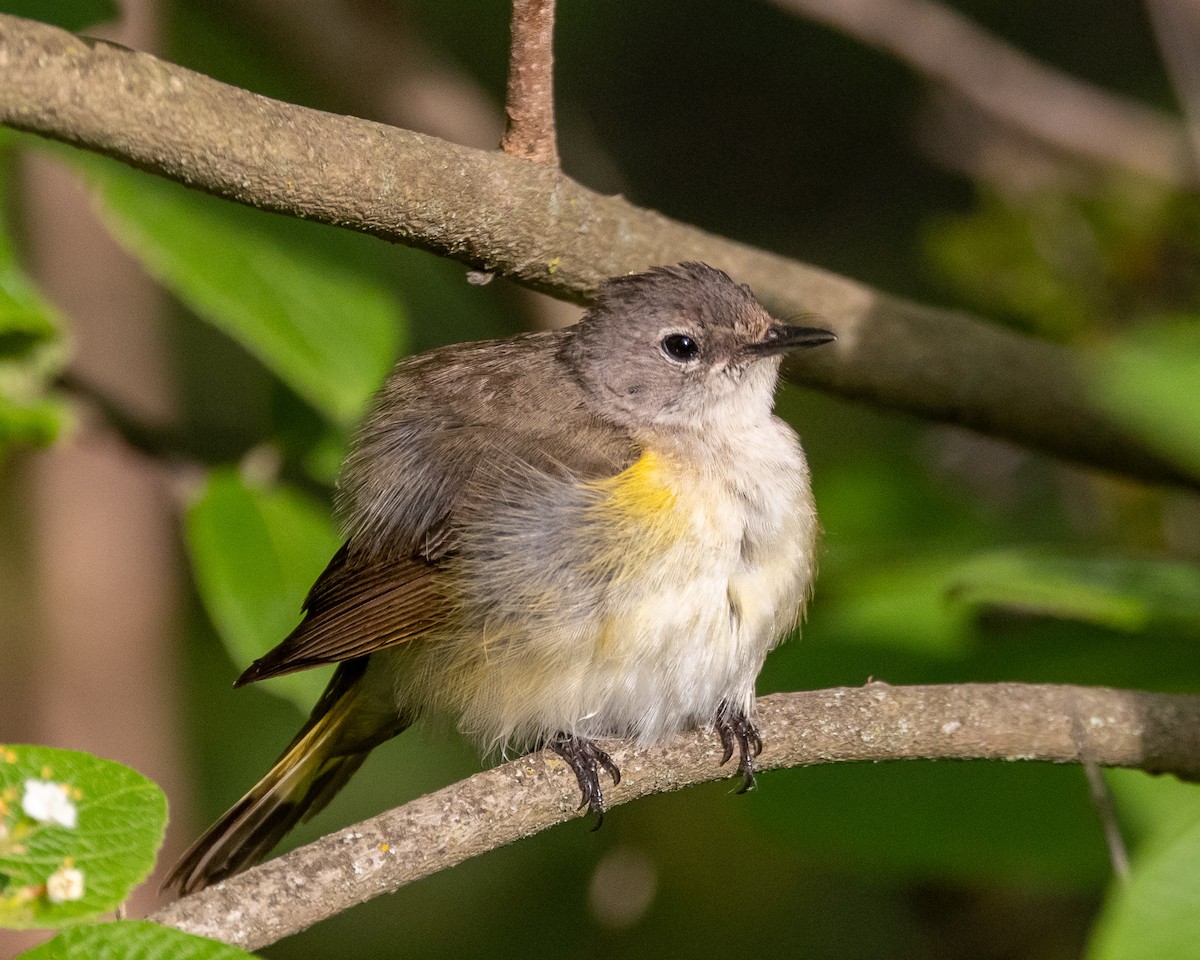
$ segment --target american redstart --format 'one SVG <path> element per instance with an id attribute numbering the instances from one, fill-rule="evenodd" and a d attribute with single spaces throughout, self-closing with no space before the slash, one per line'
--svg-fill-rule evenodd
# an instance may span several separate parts
<path id="1" fill-rule="evenodd" d="M 827 330 L 776 323 L 743 285 L 699 262 L 608 279 L 580 323 L 562 330 L 449 346 L 399 361 L 377 396 L 343 467 L 337 495 L 347 539 L 306 597 L 301 625 L 241 675 L 239 685 L 329 662 L 339 665 L 309 719 L 270 771 L 183 856 L 167 882 L 186 894 L 262 859 L 294 824 L 320 810 L 361 765 L 370 750 L 427 714 L 448 717 L 483 750 L 550 747 L 574 769 L 585 805 L 602 816 L 601 768 L 617 783 L 620 771 L 595 740 L 620 736 L 647 745 L 694 726 L 716 727 L 727 761 L 737 750 L 744 789 L 749 788 L 761 742 L 752 720 L 755 681 L 767 652 L 795 626 L 812 585 L 818 528 L 806 461 L 796 434 L 771 412 L 782 355 L 835 339 Z"/>

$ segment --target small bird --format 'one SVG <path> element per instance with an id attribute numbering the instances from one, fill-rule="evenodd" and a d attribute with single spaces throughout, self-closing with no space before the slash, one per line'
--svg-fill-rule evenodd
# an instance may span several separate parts
<path id="1" fill-rule="evenodd" d="M 347 539 L 306 597 L 300 626 L 240 676 L 237 686 L 329 662 L 339 666 L 305 724 L 268 773 L 184 854 L 166 883 L 188 894 L 261 860 L 295 824 L 322 809 L 376 747 L 426 715 L 448 717 L 483 750 L 550 748 L 574 769 L 585 806 L 603 817 L 602 769 L 617 784 L 621 772 L 595 741 L 616 736 L 647 746 L 691 727 L 716 728 L 728 762 L 736 749 L 744 790 L 750 788 L 762 743 L 752 718 L 756 679 L 766 655 L 798 623 L 814 579 L 818 526 L 805 456 L 795 432 L 771 412 L 782 355 L 835 340 L 830 331 L 775 322 L 746 287 L 706 264 L 690 262 L 606 280 L 581 322 L 566 329 L 450 346 L 399 361 L 380 390 L 343 466 L 337 497 Z"/>

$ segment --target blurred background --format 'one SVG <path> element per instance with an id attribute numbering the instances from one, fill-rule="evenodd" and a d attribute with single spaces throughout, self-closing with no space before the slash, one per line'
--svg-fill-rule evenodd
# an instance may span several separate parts
<path id="1" fill-rule="evenodd" d="M 294 625 L 304 592 L 340 541 L 328 508 L 335 469 L 358 414 L 397 354 L 573 321 L 580 311 L 506 284 L 470 285 L 463 266 L 343 231 L 238 208 L 78 152 L 7 132 L 0 142 L 0 295 L 7 296 L 0 346 L 0 740 L 83 749 L 130 764 L 164 785 L 172 807 L 162 868 L 263 773 L 299 725 L 324 680 L 309 674 L 234 692 L 233 678 Z M 713 231 L 834 270 L 892 293 L 958 309 L 1084 351 L 1094 397 L 1193 475 L 1200 476 L 1200 204 L 1195 193 L 1200 20 L 1184 0 L 953 1 L 719 0 L 563 3 L 558 12 L 556 85 L 563 169 L 585 184 Z M 727 781 L 620 807 L 596 834 L 578 820 L 409 887 L 261 952 L 267 957 L 725 956 L 1011 960 L 1200 956 L 1200 796 L 1194 787 L 1125 771 L 1105 775 L 1134 872 L 1121 884 L 1085 772 L 1076 767 L 916 762 L 767 772 L 747 797 Z M 770 656 L 759 693 L 847 684 L 1000 681 L 1082 683 L 1185 692 L 1200 688 L 1200 501 L 1193 492 L 1153 488 L 1077 468 L 996 441 L 786 385 L 778 403 L 808 449 L 825 535 L 817 594 L 802 635 Z M 501 133 L 510 7 L 500 0 L 130 0 L 0 1 L 0 8 L 106 37 L 259 93 L 492 149 Z M 378 750 L 342 796 L 287 842 L 300 843 L 470 774 L 481 762 L 450 733 L 416 730 Z M 135 917 L 154 909 L 154 878 L 130 908 Z M 0 953 L 34 941 L 0 934 Z"/>

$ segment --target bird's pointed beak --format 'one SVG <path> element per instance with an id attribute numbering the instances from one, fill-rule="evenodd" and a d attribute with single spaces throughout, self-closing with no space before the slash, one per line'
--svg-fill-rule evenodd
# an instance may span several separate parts
<path id="1" fill-rule="evenodd" d="M 796 349 L 814 347 L 837 340 L 836 335 L 830 331 L 820 328 L 774 324 L 769 327 L 761 340 L 747 345 L 747 351 L 755 355 L 766 356 L 781 354 Z"/>

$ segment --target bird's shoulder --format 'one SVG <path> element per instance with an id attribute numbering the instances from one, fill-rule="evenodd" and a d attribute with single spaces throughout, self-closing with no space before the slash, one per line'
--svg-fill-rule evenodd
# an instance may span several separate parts
<path id="1" fill-rule="evenodd" d="M 599 416 L 589 405 L 583 388 L 561 356 L 562 332 L 527 334 L 503 340 L 454 345 L 400 361 L 383 387 L 346 462 L 340 484 L 340 506 L 352 539 L 361 546 L 373 546 L 399 554 L 416 554 L 435 560 L 453 548 L 455 520 L 465 502 L 525 489 L 531 478 L 572 484 L 592 481 L 619 473 L 637 458 L 639 448 L 629 431 Z"/>

